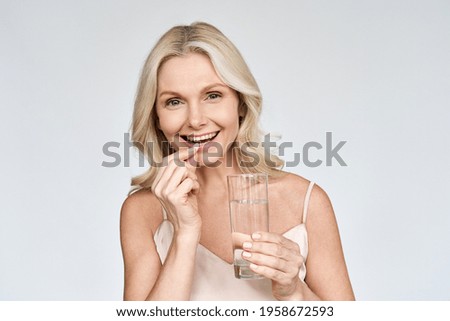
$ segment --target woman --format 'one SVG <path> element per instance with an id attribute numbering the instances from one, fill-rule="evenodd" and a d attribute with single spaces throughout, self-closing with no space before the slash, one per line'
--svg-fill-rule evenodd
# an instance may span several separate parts
<path id="1" fill-rule="evenodd" d="M 144 66 L 138 89 L 133 117 L 132 132 L 133 142 L 154 165 L 145 173 L 133 179 L 132 184 L 135 188 L 123 204 L 121 215 L 121 237 L 125 268 L 124 300 L 339 300 L 354 299 L 344 259 L 337 226 L 331 203 L 323 189 L 303 178 L 280 170 L 282 163 L 277 157 L 267 158 L 259 145 L 247 143 L 260 141 L 258 122 L 262 101 L 257 84 L 237 49 L 218 29 L 206 23 L 195 23 L 188 26 L 177 26 L 168 31 L 155 45 Z M 246 242 L 243 258 L 251 263 L 251 269 L 266 279 L 248 281 L 235 279 L 233 273 L 233 258 L 225 176 L 239 173 L 267 173 L 269 177 L 269 210 L 270 232 L 254 233 L 252 242 Z"/>

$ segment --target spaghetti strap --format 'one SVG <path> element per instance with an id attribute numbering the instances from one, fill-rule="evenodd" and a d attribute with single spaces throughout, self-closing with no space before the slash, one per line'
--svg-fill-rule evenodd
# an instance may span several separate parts
<path id="1" fill-rule="evenodd" d="M 162 206 L 161 205 L 162 210 L 163 218 L 164 221 L 168 219 L 166 211 L 164 207 Z"/>
<path id="2" fill-rule="evenodd" d="M 314 182 L 310 182 L 310 183 L 307 190 L 304 201 L 303 213 L 303 217 L 302 222 L 304 225 L 306 222 L 307 215 L 309 204 L 311 194 L 314 184 Z"/>

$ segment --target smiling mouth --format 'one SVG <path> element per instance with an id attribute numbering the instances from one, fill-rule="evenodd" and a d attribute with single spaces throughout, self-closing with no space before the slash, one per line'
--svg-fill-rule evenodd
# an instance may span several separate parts
<path id="1" fill-rule="evenodd" d="M 191 144 L 202 144 L 208 142 L 212 140 L 218 135 L 220 131 L 216 131 L 218 132 L 215 132 L 203 135 L 196 135 L 198 136 L 190 135 L 180 135 L 181 138 L 187 142 Z"/>

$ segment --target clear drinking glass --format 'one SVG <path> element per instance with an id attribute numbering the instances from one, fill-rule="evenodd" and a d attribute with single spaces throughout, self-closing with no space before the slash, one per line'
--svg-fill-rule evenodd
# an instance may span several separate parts
<path id="1" fill-rule="evenodd" d="M 253 272 L 249 267 L 249 262 L 242 258 L 242 244 L 246 241 L 251 241 L 251 234 L 258 231 L 268 231 L 269 226 L 268 211 L 268 176 L 265 174 L 236 174 L 238 175 L 227 175 L 229 208 L 231 225 L 232 238 L 234 257 L 234 265 L 235 277 L 241 279 L 257 279 L 263 277 Z"/>

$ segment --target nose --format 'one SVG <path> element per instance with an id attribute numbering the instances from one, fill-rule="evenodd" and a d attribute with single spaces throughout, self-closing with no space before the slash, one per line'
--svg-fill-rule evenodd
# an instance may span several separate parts
<path id="1" fill-rule="evenodd" d="M 188 113 L 189 113 L 187 118 L 188 126 L 194 129 L 198 129 L 201 128 L 207 124 L 207 118 L 202 108 L 203 107 L 198 104 L 190 104 L 188 109 Z"/>

